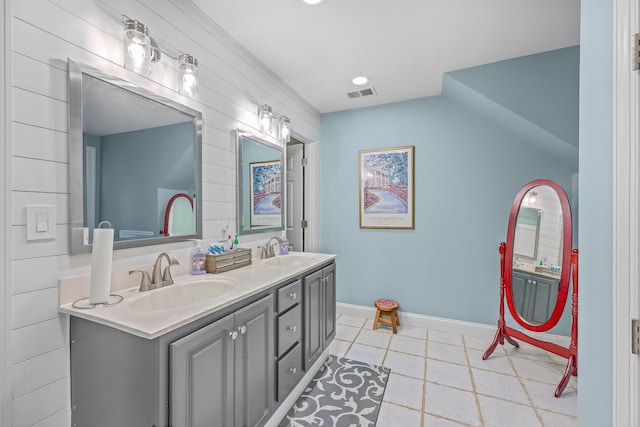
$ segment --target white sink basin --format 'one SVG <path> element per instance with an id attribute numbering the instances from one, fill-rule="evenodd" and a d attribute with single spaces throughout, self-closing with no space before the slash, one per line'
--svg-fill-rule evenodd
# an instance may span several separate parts
<path id="1" fill-rule="evenodd" d="M 237 281 L 225 278 L 216 278 L 188 283 L 176 284 L 167 286 L 160 289 L 149 291 L 135 301 L 131 303 L 130 308 L 135 311 L 146 312 L 180 309 L 187 306 L 220 297 L 224 295 L 237 285 Z"/>
<path id="2" fill-rule="evenodd" d="M 265 264 L 269 265 L 288 266 L 300 265 L 308 261 L 311 257 L 300 255 L 284 255 L 282 256 L 278 256 L 270 258 L 264 260 Z"/>

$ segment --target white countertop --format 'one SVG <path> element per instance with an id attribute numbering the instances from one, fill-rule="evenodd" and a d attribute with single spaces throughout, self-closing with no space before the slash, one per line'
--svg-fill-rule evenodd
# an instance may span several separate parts
<path id="1" fill-rule="evenodd" d="M 539 267 L 533 264 L 520 263 L 513 267 L 514 270 L 518 270 L 529 273 L 532 273 L 552 278 L 559 279 L 561 275 L 561 271 L 554 271 L 543 267 Z"/>
<path id="2" fill-rule="evenodd" d="M 138 286 L 115 292 L 123 297 L 123 302 L 110 306 L 99 305 L 91 309 L 77 309 L 70 302 L 59 306 L 59 312 L 97 322 L 148 339 L 153 339 L 189 323 L 233 304 L 323 264 L 330 260 L 334 259 L 337 255 L 304 252 L 281 256 L 266 260 L 254 259 L 251 265 L 219 274 L 189 275 L 174 277 L 174 285 L 145 292 L 138 292 Z M 222 295 L 211 297 L 204 296 L 181 306 L 153 310 L 153 301 L 169 301 L 160 294 L 164 292 L 171 298 L 170 292 L 182 292 L 184 288 L 195 284 L 201 288 L 211 286 L 230 287 Z"/>

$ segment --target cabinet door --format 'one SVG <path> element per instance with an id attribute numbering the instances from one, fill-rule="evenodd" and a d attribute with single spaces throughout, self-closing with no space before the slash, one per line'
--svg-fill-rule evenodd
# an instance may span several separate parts
<path id="1" fill-rule="evenodd" d="M 335 264 L 333 264 L 324 268 L 323 273 L 324 278 L 322 287 L 323 293 L 323 306 L 324 312 L 322 313 L 323 317 L 323 350 L 327 347 L 335 335 L 336 327 L 336 292 L 335 269 Z"/>
<path id="2" fill-rule="evenodd" d="M 532 290 L 535 289 L 534 303 L 532 313 L 532 319 L 533 323 L 542 324 L 548 320 L 554 308 L 557 299 L 558 285 L 558 281 L 553 279 L 533 276 L 532 279 Z"/>
<path id="3" fill-rule="evenodd" d="M 235 347 L 235 425 L 243 427 L 261 425 L 269 418 L 274 400 L 274 345 L 273 341 L 274 331 L 273 321 L 274 305 L 273 296 L 269 295 L 235 312 L 235 327 L 238 334 Z"/>
<path id="4" fill-rule="evenodd" d="M 233 416 L 234 343 L 229 334 L 234 328 L 233 316 L 230 315 L 203 328 L 175 342 L 170 345 L 171 383 L 171 417 L 172 425 L 189 427 L 202 426 L 215 426 L 225 427 L 233 425 Z"/>
<path id="5" fill-rule="evenodd" d="M 304 277 L 303 283 L 304 287 L 304 348 L 304 362 L 305 370 L 308 370 L 317 358 L 322 352 L 322 341 L 323 333 L 322 329 L 323 323 L 321 320 L 322 304 L 322 280 L 323 274 L 321 270 Z"/>
<path id="6" fill-rule="evenodd" d="M 513 299 L 514 304 L 517 312 L 519 313 L 521 317 L 526 318 L 525 305 L 525 297 L 527 286 L 526 287 L 527 281 L 530 277 L 530 275 L 521 273 L 517 271 L 513 271 L 511 283 Z"/>

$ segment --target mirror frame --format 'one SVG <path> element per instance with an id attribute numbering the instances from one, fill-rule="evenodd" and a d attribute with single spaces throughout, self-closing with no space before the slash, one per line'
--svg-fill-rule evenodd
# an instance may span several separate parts
<path id="1" fill-rule="evenodd" d="M 507 303 L 512 317 L 525 329 L 537 332 L 544 332 L 554 327 L 561 318 L 567 301 L 571 270 L 572 238 L 572 222 L 570 206 L 566 193 L 558 184 L 550 180 L 540 179 L 528 183 L 519 191 L 514 200 L 509 217 L 505 256 L 504 275 Z M 513 250 L 517 217 L 525 195 L 534 188 L 541 186 L 549 186 L 556 192 L 560 203 L 562 214 L 563 235 L 562 248 L 562 263 L 558 291 L 558 295 L 553 312 L 547 321 L 539 325 L 532 324 L 523 319 L 517 311 L 515 306 L 512 289 Z"/>
<path id="2" fill-rule="evenodd" d="M 69 118 L 68 141 L 69 169 L 69 213 L 70 217 L 69 246 L 71 255 L 92 252 L 92 243 L 86 244 L 72 237 L 74 227 L 80 225 L 84 228 L 85 221 L 84 214 L 84 202 L 83 121 L 83 74 L 106 82 L 188 115 L 193 118 L 195 130 L 194 169 L 196 230 L 194 234 L 175 236 L 156 236 L 149 238 L 114 241 L 113 249 L 120 249 L 178 242 L 202 238 L 202 116 L 201 112 L 130 82 L 124 79 L 132 72 L 119 68 L 114 68 L 111 74 L 72 59 L 68 57 L 68 87 L 69 99 L 68 106 Z"/>
<path id="3" fill-rule="evenodd" d="M 286 213 L 286 152 L 284 147 L 248 132 L 239 129 L 232 132 L 236 143 L 237 171 L 237 179 L 236 183 L 237 193 L 236 213 L 237 231 L 237 235 L 245 235 L 266 232 L 281 231 L 285 229 L 286 219 L 285 217 Z M 244 206 L 243 193 L 243 162 L 242 139 L 247 138 L 280 152 L 282 157 L 281 174 L 282 174 L 281 183 L 281 225 L 276 227 L 262 227 L 254 229 L 243 229 L 243 210 Z"/>

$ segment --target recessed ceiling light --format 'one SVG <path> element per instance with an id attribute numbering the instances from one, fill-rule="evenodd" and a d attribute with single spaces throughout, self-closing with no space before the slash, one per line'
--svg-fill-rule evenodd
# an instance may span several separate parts
<path id="1" fill-rule="evenodd" d="M 364 85 L 368 83 L 369 83 L 369 77 L 365 76 L 357 76 L 352 79 L 352 83 L 356 85 Z"/>
<path id="2" fill-rule="evenodd" d="M 322 2 L 324 0 L 302 0 L 306 3 L 312 5 L 314 5 Z"/>

